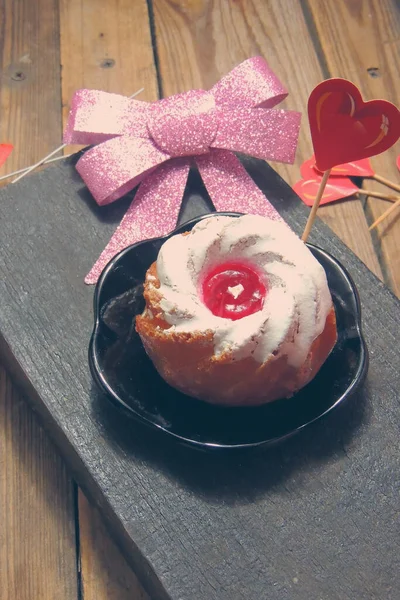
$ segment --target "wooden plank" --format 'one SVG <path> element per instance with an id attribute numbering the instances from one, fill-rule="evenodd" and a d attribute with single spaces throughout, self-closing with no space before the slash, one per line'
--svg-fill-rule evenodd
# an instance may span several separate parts
<path id="1" fill-rule="evenodd" d="M 126 201 L 96 210 L 69 160 L 0 191 L 0 239 L 6 239 L 5 254 L 0 257 L 0 318 L 3 352 L 19 378 L 87 493 L 96 501 L 129 560 L 154 600 L 261 600 L 327 598 L 331 600 L 378 597 L 396 600 L 400 582 L 400 553 L 396 551 L 398 544 L 398 438 L 400 373 L 398 301 L 320 221 L 313 230 L 311 241 L 324 247 L 347 266 L 358 287 L 363 304 L 364 330 L 371 357 L 368 381 L 359 394 L 331 416 L 278 447 L 262 453 L 211 454 L 192 451 L 134 424 L 108 404 L 93 384 L 87 364 L 87 347 L 92 327 L 92 289 L 83 284 L 83 278 L 126 207 Z M 260 186 L 296 232 L 303 228 L 308 211 L 264 163 L 255 163 L 252 171 Z M 23 289 L 29 289 L 29 302 L 25 298 Z"/>
<path id="2" fill-rule="evenodd" d="M 73 487 L 63 461 L 38 423 L 35 415 L 15 388 L 5 369 L 0 365 L 0 512 L 1 516 L 0 545 L 1 600 L 55 600 L 77 600 L 77 579 Z"/>
<path id="3" fill-rule="evenodd" d="M 45 600 L 72 600 L 77 598 L 77 581 L 73 484 L 58 454 L 43 432 L 30 408 L 16 391 L 4 368 L 0 366 L 0 512 L 1 516 L 0 547 L 1 597 L 5 600 L 32 600 L 38 598 Z M 1 107 L 0 130 L 0 141 L 11 141 L 16 148 L 2 169 L 1 174 L 29 165 L 58 145 L 60 138 L 61 114 L 58 15 L 58 4 L 56 0 L 21 1 L 1 0 L 0 5 L 0 18 L 2 34 L 0 38 L 0 103 Z M 5 240 L 1 239 L 2 253 Z"/>
<path id="4" fill-rule="evenodd" d="M 400 99 L 400 89 L 398 62 L 398 53 L 400 41 L 400 16 L 397 0 L 377 0 L 370 2 L 339 2 L 331 3 L 320 0 L 309 0 L 310 11 L 319 35 L 319 42 L 330 76 L 341 76 L 352 80 L 360 89 L 365 99 L 384 98 L 395 103 Z M 374 236 L 376 244 L 381 247 L 382 259 L 387 280 L 396 294 L 400 296 L 400 214 L 397 212 L 380 226 Z M 377 172 L 393 181 L 400 182 L 399 173 L 394 160 L 400 151 L 400 142 L 393 149 L 373 159 L 373 165 Z M 369 199 L 367 214 L 370 223 L 389 207 L 386 201 Z M 381 185 L 368 182 L 368 187 L 388 191 Z"/>
<path id="5" fill-rule="evenodd" d="M 139 88 L 145 87 L 140 99 L 149 101 L 157 99 L 157 84 L 146 0 L 137 0 L 133 3 L 129 0 L 60 0 L 60 27 L 62 74 L 62 92 L 65 117 L 70 99 L 75 90 L 84 87 L 99 89 L 129 96 Z"/>
<path id="6" fill-rule="evenodd" d="M 7 170 L 23 166 L 40 157 L 40 153 L 50 150 L 59 142 L 60 124 L 60 106 L 59 77 L 60 73 L 58 29 L 58 6 L 56 0 L 39 0 L 35 3 L 23 0 L 16 5 L 12 0 L 1 0 L 0 10 L 3 26 L 0 42 L 0 65 L 2 76 L 0 81 L 1 101 L 0 139 L 12 142 L 16 149 L 7 162 Z"/>
<path id="7" fill-rule="evenodd" d="M 144 0 L 132 2 L 128 0 L 60 0 L 60 17 L 63 115 L 65 124 L 69 109 L 70 100 L 76 89 L 86 87 L 128 95 L 143 87 L 144 91 L 137 98 L 148 101 L 157 100 L 157 81 L 151 39 L 147 5 Z M 79 490 L 79 509 L 81 572 L 84 600 L 106 600 L 113 598 L 134 600 L 145 598 L 144 593 L 134 574 L 110 538 L 98 513 Z M 67 148 L 64 152 L 69 153 L 73 148 Z"/>
<path id="8" fill-rule="evenodd" d="M 267 7 L 262 0 L 246 3 L 200 1 L 183 3 L 173 0 L 153 0 L 158 53 L 163 94 L 167 96 L 195 87 L 208 88 L 238 63 L 253 55 L 262 54 L 290 91 L 289 97 L 282 106 L 303 112 L 304 116 L 295 166 L 273 165 L 280 175 L 291 185 L 300 178 L 299 167 L 303 161 L 311 156 L 312 150 L 306 115 L 307 99 L 312 89 L 324 76 L 300 3 L 276 0 L 269 2 Z M 378 277 L 382 275 L 360 200 L 356 199 L 324 207 L 320 212 L 320 216 Z"/>
<path id="9" fill-rule="evenodd" d="M 60 114 L 61 99 L 59 85 L 60 76 L 58 14 L 58 0 L 39 0 L 33 3 L 28 0 L 23 0 L 16 4 L 11 0 L 0 0 L 0 11 L 3 27 L 0 39 L 0 67 L 2 76 L 0 80 L 1 100 L 0 140 L 14 143 L 15 149 L 2 169 L 2 174 L 29 165 L 60 144 Z"/>
<path id="10" fill-rule="evenodd" d="M 81 492 L 79 498 L 79 520 L 81 568 L 81 587 L 83 600 L 148 600 L 148 596 L 144 591 L 135 575 L 111 539 L 102 519 L 98 512 Z"/>

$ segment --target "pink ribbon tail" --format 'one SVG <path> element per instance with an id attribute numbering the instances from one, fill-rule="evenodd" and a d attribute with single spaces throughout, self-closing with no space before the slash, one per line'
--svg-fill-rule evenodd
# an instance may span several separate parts
<path id="1" fill-rule="evenodd" d="M 212 150 L 209 154 L 196 157 L 196 163 L 204 183 L 217 211 L 229 211 L 254 214 L 264 216 L 274 220 L 283 220 L 279 214 L 249 175 L 239 160 L 232 152 L 224 150 Z"/>
<path id="2" fill-rule="evenodd" d="M 115 255 L 128 246 L 145 239 L 166 235 L 175 228 L 190 166 L 189 159 L 176 159 L 165 165 L 158 167 L 140 186 L 133 201 L 111 239 L 85 279 L 85 284 L 92 284 L 96 283 L 102 271 L 107 264 Z"/>

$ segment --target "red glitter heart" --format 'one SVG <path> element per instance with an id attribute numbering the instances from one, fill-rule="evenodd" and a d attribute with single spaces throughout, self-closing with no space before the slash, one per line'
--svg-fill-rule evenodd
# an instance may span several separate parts
<path id="1" fill-rule="evenodd" d="M 358 187 L 352 183 L 351 179 L 344 177 L 334 177 L 327 182 L 320 204 L 321 205 L 327 204 L 353 195 L 359 191 Z M 312 206 L 315 200 L 321 181 L 321 177 L 316 175 L 311 179 L 302 179 L 294 184 L 293 189 L 301 199 L 307 206 Z"/>
<path id="2" fill-rule="evenodd" d="M 360 92 L 355 85 L 345 79 L 329 79 L 318 85 L 311 94 L 308 103 L 308 114 L 317 167 L 321 171 L 325 171 L 337 165 L 358 160 L 382 153 L 393 145 L 400 136 L 400 111 L 392 104 L 384 100 L 375 100 L 367 102 L 363 102 Z"/>

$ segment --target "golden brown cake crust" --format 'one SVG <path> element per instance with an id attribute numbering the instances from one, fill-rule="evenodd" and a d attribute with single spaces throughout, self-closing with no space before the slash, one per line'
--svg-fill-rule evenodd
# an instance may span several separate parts
<path id="1" fill-rule="evenodd" d="M 147 272 L 144 290 L 146 309 L 136 320 L 136 329 L 140 336 L 146 351 L 160 374 L 169 384 L 186 394 L 213 403 L 228 405 L 257 405 L 290 396 L 309 382 L 315 376 L 336 343 L 337 336 L 335 312 L 333 306 L 327 317 L 324 330 L 314 341 L 303 365 L 296 369 L 287 364 L 286 356 L 272 357 L 262 364 L 250 357 L 236 361 L 229 352 L 214 357 L 213 332 L 178 333 L 168 330 L 171 326 L 163 319 L 163 312 L 159 305 L 161 299 L 156 264 L 154 262 Z"/>

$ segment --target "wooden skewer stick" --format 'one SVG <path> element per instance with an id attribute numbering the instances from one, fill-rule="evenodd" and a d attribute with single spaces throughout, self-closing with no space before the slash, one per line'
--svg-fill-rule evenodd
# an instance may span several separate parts
<path id="1" fill-rule="evenodd" d="M 0 181 L 8 178 L 14 175 L 20 175 L 10 183 L 15 183 L 40 166 L 60 159 L 65 158 L 72 155 L 63 156 L 55 158 L 51 158 L 55 154 L 62 151 L 68 144 L 63 144 L 50 153 L 35 164 L 23 169 L 20 169 L 12 173 L 0 177 Z M 132 99 L 143 91 L 145 90 L 143 86 L 128 98 Z"/>
<path id="2" fill-rule="evenodd" d="M 400 192 L 400 185 L 390 181 L 390 180 L 377 174 L 373 174 L 372 178 L 381 183 L 395 190 Z"/>
<path id="3" fill-rule="evenodd" d="M 61 151 L 67 146 L 67 144 L 63 144 L 57 148 L 39 161 L 33 165 L 31 166 L 12 181 L 13 184 L 17 182 L 35 169 L 43 164 L 45 161 Z"/>
<path id="4" fill-rule="evenodd" d="M 331 169 L 327 169 L 324 173 L 315 199 L 303 233 L 301 238 L 303 242 L 306 242 L 308 238 L 310 232 L 316 216 L 319 205 L 331 171 Z"/>
<path id="5" fill-rule="evenodd" d="M 399 196 L 398 196 L 387 194 L 377 191 L 361 189 L 360 190 L 357 194 L 358 195 L 363 195 L 382 199 L 387 200 L 392 202 L 396 202 L 399 198 Z"/>
<path id="6" fill-rule="evenodd" d="M 398 200 L 390 207 L 369 227 L 369 231 L 373 230 L 376 227 L 392 213 L 396 208 L 400 207 L 400 198 L 398 198 Z"/>

